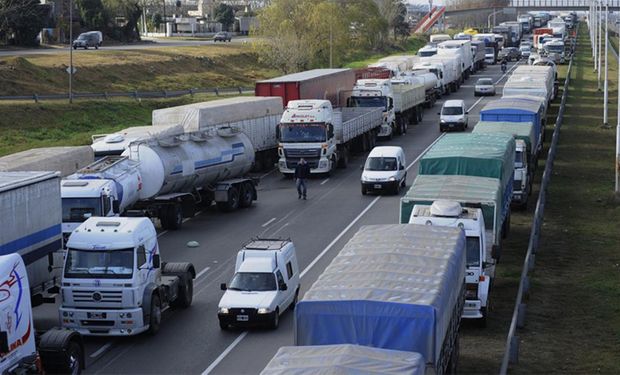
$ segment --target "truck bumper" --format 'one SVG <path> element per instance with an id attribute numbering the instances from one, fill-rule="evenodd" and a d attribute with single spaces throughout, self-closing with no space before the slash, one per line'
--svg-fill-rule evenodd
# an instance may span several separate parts
<path id="1" fill-rule="evenodd" d="M 76 331 L 83 335 L 100 336 L 126 336 L 135 335 L 145 331 L 149 328 L 144 324 L 142 308 L 119 310 L 91 310 L 72 308 L 60 307 L 59 312 L 60 320 L 62 327 Z"/>
<path id="2" fill-rule="evenodd" d="M 480 300 L 465 300 L 465 303 L 462 318 L 467 319 L 479 319 L 483 317 L 481 310 L 482 304 Z"/>
<path id="3" fill-rule="evenodd" d="M 392 126 L 391 126 L 388 124 L 382 124 L 379 129 L 379 134 L 378 132 L 377 137 L 384 138 L 389 137 L 392 135 L 393 131 Z"/>
<path id="4" fill-rule="evenodd" d="M 325 158 L 321 158 L 318 162 L 316 167 L 310 167 L 310 174 L 318 174 L 327 173 L 331 171 L 331 166 L 329 160 Z M 295 171 L 295 168 L 290 168 L 287 164 L 286 159 L 280 158 L 278 164 L 278 168 L 281 173 L 285 175 L 293 175 Z"/>

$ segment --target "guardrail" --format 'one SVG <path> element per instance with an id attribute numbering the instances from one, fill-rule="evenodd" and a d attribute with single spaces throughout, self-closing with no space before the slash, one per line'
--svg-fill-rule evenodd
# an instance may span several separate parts
<path id="1" fill-rule="evenodd" d="M 516 334 L 517 328 L 523 328 L 525 324 L 526 305 L 523 301 L 524 295 L 529 293 L 530 283 L 528 273 L 534 269 L 535 261 L 535 255 L 538 249 L 539 240 L 544 213 L 547 189 L 551 176 L 561 127 L 563 119 L 574 56 L 573 54 L 570 60 L 563 89 L 563 93 L 559 110 L 556 120 L 555 126 L 543 174 L 539 195 L 536 206 L 532 228 L 520 280 L 514 309 L 508 335 L 507 334 L 506 346 L 500 370 L 500 375 L 506 375 L 510 363 L 514 364 L 518 363 L 519 343 L 519 338 Z M 573 42 L 573 51 L 577 41 L 578 31 Z"/>
<path id="2" fill-rule="evenodd" d="M 72 93 L 72 99 L 103 99 L 107 100 L 113 98 L 123 97 L 132 98 L 138 100 L 144 99 L 167 98 L 180 97 L 180 96 L 200 94 L 211 94 L 217 96 L 221 95 L 240 94 L 254 92 L 254 88 L 233 87 L 227 88 L 195 88 L 183 90 L 136 91 L 126 92 L 112 92 L 94 93 L 76 92 Z M 32 100 L 36 103 L 45 100 L 69 100 L 69 93 L 61 94 L 38 94 L 10 96 L 0 96 L 0 101 L 27 101 Z"/>

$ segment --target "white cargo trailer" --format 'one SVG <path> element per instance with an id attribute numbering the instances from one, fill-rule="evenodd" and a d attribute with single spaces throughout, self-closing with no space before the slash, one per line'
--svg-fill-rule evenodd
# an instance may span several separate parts
<path id="1" fill-rule="evenodd" d="M 62 177 L 69 175 L 94 161 L 93 150 L 88 146 L 75 146 L 73 147 L 56 147 L 36 148 L 0 157 L 0 171 L 4 172 L 19 171 L 59 171 Z"/>

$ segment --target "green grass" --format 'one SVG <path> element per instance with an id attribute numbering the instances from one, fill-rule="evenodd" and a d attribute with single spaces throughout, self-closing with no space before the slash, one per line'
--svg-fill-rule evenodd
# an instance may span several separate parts
<path id="1" fill-rule="evenodd" d="M 352 61 L 344 65 L 345 68 L 350 68 L 354 69 L 367 67 L 368 65 L 376 62 L 381 58 L 389 55 L 410 54 L 416 54 L 419 49 L 425 45 L 428 41 L 427 37 L 423 35 L 413 35 L 406 40 L 402 45 L 392 46 L 389 50 L 382 53 L 364 54 L 360 54 L 359 56 L 355 56 L 351 58 Z"/>
<path id="2" fill-rule="evenodd" d="M 620 238 L 620 208 L 613 198 L 615 131 L 602 128 L 602 93 L 597 91 L 597 79 L 592 67 L 591 53 L 587 30 L 582 26 L 562 130 L 560 136 L 554 170 L 550 183 L 540 246 L 532 279 L 532 289 L 528 305 L 526 327 L 518 333 L 520 340 L 520 363 L 511 367 L 511 372 L 519 374 L 542 373 L 603 373 L 620 374 Z M 609 122 L 615 125 L 617 91 L 615 61 L 610 51 L 609 58 L 615 63 L 610 65 L 610 89 Z"/>
<path id="3" fill-rule="evenodd" d="M 171 99 L 153 99 L 138 101 L 131 99 L 96 100 L 77 100 L 71 105 L 65 102 L 43 102 L 38 104 L 26 103 L 0 103 L 0 152 L 0 156 L 37 147 L 86 145 L 91 143 L 91 135 L 110 133 L 127 127 L 151 124 L 151 113 L 155 109 L 201 101 L 218 99 L 218 97 L 201 94 Z"/>

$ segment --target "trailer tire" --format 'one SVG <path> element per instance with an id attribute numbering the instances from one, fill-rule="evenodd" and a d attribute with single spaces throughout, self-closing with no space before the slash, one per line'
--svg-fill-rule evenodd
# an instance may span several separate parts
<path id="1" fill-rule="evenodd" d="M 193 280 L 190 273 L 186 273 L 179 276 L 179 277 L 182 282 L 177 299 L 171 302 L 171 306 L 174 307 L 187 308 L 192 305 L 193 297 Z"/>
<path id="2" fill-rule="evenodd" d="M 149 324 L 148 333 L 154 336 L 159 331 L 161 324 L 161 303 L 160 298 L 157 294 L 153 294 L 151 299 L 150 312 Z"/>
<path id="3" fill-rule="evenodd" d="M 244 182 L 241 186 L 241 192 L 239 200 L 239 206 L 242 208 L 246 208 L 251 206 L 253 201 L 254 193 L 254 187 L 251 182 Z"/>
<path id="4" fill-rule="evenodd" d="M 178 202 L 174 204 L 164 208 L 162 217 L 160 217 L 161 222 L 164 229 L 175 230 L 180 229 L 183 223 L 183 218 L 182 207 Z"/>
<path id="5" fill-rule="evenodd" d="M 231 186 L 228 191 L 228 200 L 225 202 L 217 202 L 217 205 L 220 210 L 224 212 L 231 212 L 236 210 L 239 206 L 239 192 L 237 188 L 233 186 Z"/>
<path id="6" fill-rule="evenodd" d="M 341 154 L 339 159 L 338 160 L 338 168 L 342 168 L 341 169 L 347 168 L 348 163 L 348 159 L 349 155 L 348 156 L 349 151 L 347 147 L 346 146 L 341 150 Z"/>
<path id="7" fill-rule="evenodd" d="M 48 374 L 80 374 L 84 366 L 84 352 L 82 343 L 79 334 L 70 330 L 58 329 L 52 329 L 41 336 L 39 347 L 39 352 L 44 371 Z"/>

